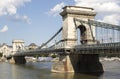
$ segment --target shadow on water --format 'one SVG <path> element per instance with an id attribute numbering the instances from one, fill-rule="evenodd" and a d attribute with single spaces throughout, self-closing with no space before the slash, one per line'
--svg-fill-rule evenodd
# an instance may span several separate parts
<path id="1" fill-rule="evenodd" d="M 97 76 L 99 75 L 93 74 L 95 75 L 91 74 L 87 74 L 75 73 L 58 73 L 60 74 L 56 73 L 51 73 L 51 75 L 52 79 L 99 79 L 101 75 Z"/>
<path id="2" fill-rule="evenodd" d="M 97 76 L 94 74 L 95 75 L 91 74 L 93 75 L 89 74 L 75 74 L 73 79 L 79 79 L 77 78 L 82 79 L 99 79 L 101 77 L 97 75 Z"/>
<path id="3" fill-rule="evenodd" d="M 88 75 L 95 76 L 99 77 L 105 73 L 103 72 L 95 72 L 91 73 L 80 73 L 83 74 Z"/>

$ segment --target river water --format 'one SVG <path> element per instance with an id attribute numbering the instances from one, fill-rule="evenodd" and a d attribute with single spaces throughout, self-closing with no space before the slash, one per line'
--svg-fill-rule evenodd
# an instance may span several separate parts
<path id="1" fill-rule="evenodd" d="M 105 72 L 100 76 L 95 76 L 82 74 L 66 73 L 52 73 L 51 70 L 52 62 L 31 62 L 24 64 L 26 65 L 21 65 L 11 64 L 3 62 L 0 62 L 0 79 L 120 79 L 120 60 L 114 60 L 110 61 L 106 60 L 101 62 L 103 63 L 102 64 L 104 68 Z"/>

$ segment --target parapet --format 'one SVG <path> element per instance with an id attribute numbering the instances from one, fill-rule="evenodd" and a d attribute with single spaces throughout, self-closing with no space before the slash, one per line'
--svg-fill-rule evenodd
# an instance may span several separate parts
<path id="1" fill-rule="evenodd" d="M 24 41 L 22 40 L 13 40 L 12 43 L 24 43 Z"/>
<path id="2" fill-rule="evenodd" d="M 65 6 L 64 8 L 63 6 L 63 11 L 59 14 L 62 16 L 67 15 L 65 14 L 70 14 L 83 15 L 95 16 L 96 14 L 96 13 L 93 8 L 86 7 L 72 6 Z"/>

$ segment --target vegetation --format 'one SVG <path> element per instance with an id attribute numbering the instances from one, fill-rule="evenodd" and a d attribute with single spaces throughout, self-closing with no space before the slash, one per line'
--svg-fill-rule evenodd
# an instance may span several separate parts
<path id="1" fill-rule="evenodd" d="M 52 55 L 48 54 L 38 54 L 40 55 L 35 55 L 33 56 L 38 58 L 39 57 L 50 57 L 51 55 L 52 58 L 56 58 L 58 56 L 55 54 Z"/>
<path id="2" fill-rule="evenodd" d="M 2 57 L 2 53 L 0 51 L 0 57 Z"/>
<path id="3" fill-rule="evenodd" d="M 38 58 L 39 57 L 48 57 L 50 55 L 48 54 L 40 54 L 39 55 L 35 55 L 33 56 Z"/>
<path id="4" fill-rule="evenodd" d="M 29 50 L 34 50 L 34 48 L 29 48 Z"/>
<path id="5" fill-rule="evenodd" d="M 55 58 L 58 56 L 54 54 L 50 57 Z"/>

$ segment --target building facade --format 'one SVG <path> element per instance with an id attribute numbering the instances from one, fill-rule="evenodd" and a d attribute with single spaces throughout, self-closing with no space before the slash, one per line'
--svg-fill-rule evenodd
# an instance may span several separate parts
<path id="1" fill-rule="evenodd" d="M 5 43 L 4 42 L 1 46 L 0 44 L 0 53 L 1 53 L 3 57 L 9 56 L 12 52 L 12 48 L 13 50 L 12 46 L 10 46 Z"/>
<path id="2" fill-rule="evenodd" d="M 38 47 L 35 43 L 31 43 L 28 47 L 29 50 L 33 50 L 37 48 Z"/>
<path id="3" fill-rule="evenodd" d="M 31 50 L 33 50 L 37 48 L 38 46 L 34 43 L 29 44 L 31 45 L 25 46 L 24 45 L 24 41 L 22 40 L 13 40 L 12 42 L 12 46 L 10 46 L 5 43 L 4 42 L 1 46 L 0 44 L 0 55 L 1 53 L 2 57 L 6 57 L 12 54 L 17 53 L 17 51 Z"/>

